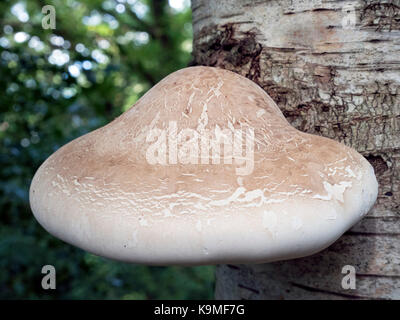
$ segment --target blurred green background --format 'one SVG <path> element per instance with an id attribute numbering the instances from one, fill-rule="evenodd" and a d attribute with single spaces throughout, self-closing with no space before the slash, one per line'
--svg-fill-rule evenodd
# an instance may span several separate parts
<path id="1" fill-rule="evenodd" d="M 29 207 L 28 192 L 32 177 L 39 165 L 58 148 L 67 142 L 107 123 L 126 110 L 144 93 L 166 75 L 189 64 L 191 57 L 192 36 L 190 4 L 184 0 L 37 0 L 13 1 L 1 0 L 0 5 L 0 175 L 0 299 L 213 299 L 214 267 L 148 267 L 115 262 L 92 255 L 62 242 L 51 236 L 35 221 Z M 44 291 L 41 287 L 41 267 L 47 264 L 54 265 L 57 271 L 57 289 Z M 56 30 L 42 29 L 43 5 L 53 5 L 56 10 Z"/>

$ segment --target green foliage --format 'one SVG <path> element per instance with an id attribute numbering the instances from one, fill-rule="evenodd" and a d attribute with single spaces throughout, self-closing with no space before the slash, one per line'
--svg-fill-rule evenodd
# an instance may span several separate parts
<path id="1" fill-rule="evenodd" d="M 191 47 L 191 16 L 188 7 L 178 10 L 171 8 L 167 1 L 151 0 L 57 0 L 0 1 L 0 176 L 0 221 L 0 299 L 178 299 L 213 298 L 213 267 L 184 268 L 180 267 L 152 267 L 124 264 L 97 257 L 57 240 L 42 229 L 33 217 L 29 208 L 28 191 L 33 174 L 41 163 L 58 148 L 67 142 L 107 123 L 129 107 L 147 90 L 165 76 L 189 63 Z M 55 265 L 57 272 L 57 290 L 45 292 L 41 287 L 41 267 L 47 264 Z M 42 6 L 47 4 L 54 5 L 56 12 L 56 30 L 42 29 Z"/>

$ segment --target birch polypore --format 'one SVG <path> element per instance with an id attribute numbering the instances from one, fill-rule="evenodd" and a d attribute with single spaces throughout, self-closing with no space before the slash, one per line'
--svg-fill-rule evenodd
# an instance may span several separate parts
<path id="1" fill-rule="evenodd" d="M 146 93 L 133 107 L 109 124 L 69 143 L 50 156 L 35 174 L 30 190 L 30 203 L 35 217 L 45 229 L 62 240 L 99 255 L 128 262 L 160 265 L 175 264 L 258 263 L 296 258 L 312 254 L 326 248 L 366 214 L 377 198 L 377 183 L 371 165 L 356 151 L 332 140 L 298 131 L 288 123 L 272 99 L 255 83 L 233 72 L 209 67 L 191 67 L 171 74 Z"/>

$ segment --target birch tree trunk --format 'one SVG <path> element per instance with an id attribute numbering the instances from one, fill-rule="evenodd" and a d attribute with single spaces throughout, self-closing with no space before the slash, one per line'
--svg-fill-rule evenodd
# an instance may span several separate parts
<path id="1" fill-rule="evenodd" d="M 216 299 L 400 299 L 400 64 L 400 1 L 270 0 L 192 0 L 195 64 L 221 67 L 242 74 L 259 84 L 274 99 L 290 122 L 300 130 L 334 139 L 354 148 L 366 157 L 374 167 L 380 187 L 377 203 L 365 218 L 326 250 L 310 257 L 281 262 L 259 265 L 219 265 L 217 270 Z M 356 289 L 342 289 L 342 269 L 346 264 L 356 268 Z"/>

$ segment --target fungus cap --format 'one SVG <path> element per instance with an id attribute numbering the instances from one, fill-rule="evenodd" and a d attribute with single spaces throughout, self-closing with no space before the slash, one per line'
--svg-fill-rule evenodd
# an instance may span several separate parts
<path id="1" fill-rule="evenodd" d="M 98 255 L 127 262 L 160 265 L 176 264 L 259 263 L 290 259 L 310 255 L 328 247 L 369 211 L 377 198 L 377 183 L 373 169 L 366 159 L 349 147 L 329 139 L 300 132 L 288 123 L 275 103 L 259 86 L 244 77 L 229 71 L 208 67 L 190 67 L 172 73 L 152 88 L 131 108 L 106 126 L 78 138 L 59 149 L 45 161 L 35 174 L 30 189 L 30 202 L 33 213 L 41 225 L 53 235 L 71 244 Z"/>

